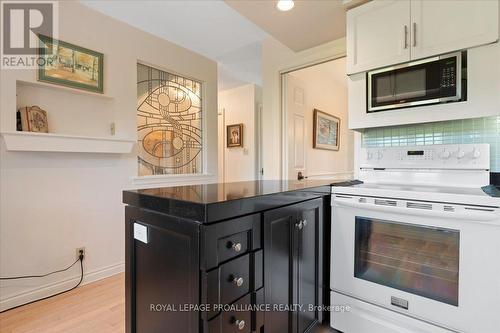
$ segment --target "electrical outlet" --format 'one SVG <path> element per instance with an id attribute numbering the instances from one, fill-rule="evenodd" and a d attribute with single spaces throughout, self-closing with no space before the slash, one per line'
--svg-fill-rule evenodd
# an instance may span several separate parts
<path id="1" fill-rule="evenodd" d="M 77 248 L 76 251 L 76 258 L 79 259 L 80 253 L 81 253 L 81 251 L 85 258 L 86 252 L 85 247 L 79 247 L 81 248 Z"/>

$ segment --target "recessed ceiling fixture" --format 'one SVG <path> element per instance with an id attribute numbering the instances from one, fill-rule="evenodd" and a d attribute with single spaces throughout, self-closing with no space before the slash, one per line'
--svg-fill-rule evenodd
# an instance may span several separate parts
<path id="1" fill-rule="evenodd" d="M 276 5 L 277 9 L 278 9 L 281 11 L 287 11 L 291 10 L 294 6 L 294 1 L 292 0 L 279 0 Z"/>

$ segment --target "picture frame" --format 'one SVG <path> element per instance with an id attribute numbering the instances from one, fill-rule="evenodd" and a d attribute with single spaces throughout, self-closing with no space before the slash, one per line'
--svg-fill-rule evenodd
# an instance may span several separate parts
<path id="1" fill-rule="evenodd" d="M 318 149 L 323 149 L 327 150 L 338 151 L 340 146 L 340 124 L 341 120 L 337 117 L 317 109 L 314 109 L 313 116 L 313 148 Z"/>
<path id="2" fill-rule="evenodd" d="M 49 133 L 48 125 L 48 121 L 47 112 L 39 107 L 35 105 L 30 107 L 24 107 L 19 109 L 16 114 L 17 126 L 17 131 L 23 131 L 45 133 Z"/>
<path id="3" fill-rule="evenodd" d="M 102 53 L 49 37 L 42 35 L 38 35 L 41 45 L 39 49 L 39 56 L 45 60 L 39 63 L 37 80 L 41 82 L 45 82 L 97 93 L 104 93 L 104 79 L 103 75 L 104 63 L 104 56 Z"/>
<path id="4" fill-rule="evenodd" d="M 237 124 L 227 125 L 226 133 L 227 145 L 228 148 L 243 147 L 243 124 L 241 123 Z"/>

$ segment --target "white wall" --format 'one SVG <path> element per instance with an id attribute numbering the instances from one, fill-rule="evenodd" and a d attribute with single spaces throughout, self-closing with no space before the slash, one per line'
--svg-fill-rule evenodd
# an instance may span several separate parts
<path id="1" fill-rule="evenodd" d="M 219 110 L 223 110 L 224 114 L 224 126 L 219 127 L 219 137 L 224 137 L 223 152 L 218 152 L 223 155 L 224 165 L 224 182 L 232 182 L 250 180 L 256 179 L 257 165 L 256 155 L 257 151 L 256 140 L 256 107 L 258 106 L 261 94 L 260 88 L 252 84 L 248 84 L 235 88 L 221 91 L 218 96 Z M 227 148 L 226 143 L 226 125 L 243 123 L 243 147 Z"/>
<path id="2" fill-rule="evenodd" d="M 43 273 L 63 267 L 75 259 L 75 248 L 86 246 L 87 256 L 85 263 L 86 282 L 124 270 L 124 206 L 121 202 L 123 189 L 141 186 L 141 182 L 133 179 L 137 174 L 137 159 L 135 151 L 124 155 L 98 154 L 8 152 L 2 139 L 0 145 L 0 276 L 6 276 Z M 25 101 L 35 101 L 48 111 L 51 131 L 61 133 L 105 136 L 109 134 L 109 122 L 115 121 L 118 137 L 136 138 L 136 64 L 138 60 L 204 81 L 205 128 L 207 153 L 206 172 L 215 176 L 194 177 L 193 181 L 214 181 L 217 170 L 217 66 L 215 62 L 182 48 L 98 13 L 76 2 L 59 2 L 59 36 L 61 40 L 102 52 L 105 56 L 104 85 L 106 94 L 114 97 L 109 99 L 49 89 L 25 90 Z M 76 284 L 79 272 L 77 267 L 69 272 L 57 274 L 49 278 L 18 281 L 3 281 L 0 285 L 0 311 L 33 299 L 48 295 Z M 16 80 L 36 82 L 36 73 L 32 70 L 1 70 L 0 91 L 0 123 L 2 131 L 15 131 Z M 189 182 L 185 179 L 168 178 L 161 185 Z M 160 180 L 152 179 L 144 184 L 156 187 Z"/>
<path id="3" fill-rule="evenodd" d="M 348 129 L 347 91 L 346 58 L 344 57 L 328 62 L 296 71 L 286 75 L 290 82 L 296 81 L 304 90 L 305 115 L 306 161 L 306 175 L 310 178 L 337 177 L 353 176 L 353 157 L 354 137 L 353 132 Z M 333 151 L 313 148 L 313 109 L 318 109 L 341 119 L 340 134 L 340 146 L 338 151 Z"/>
<path id="4" fill-rule="evenodd" d="M 282 139 L 283 133 L 281 133 L 281 73 L 323 61 L 344 56 L 346 51 L 345 38 L 340 39 L 306 50 L 299 52 L 294 52 L 273 38 L 268 38 L 263 43 L 263 143 L 264 179 L 281 179 L 281 159 Z"/>

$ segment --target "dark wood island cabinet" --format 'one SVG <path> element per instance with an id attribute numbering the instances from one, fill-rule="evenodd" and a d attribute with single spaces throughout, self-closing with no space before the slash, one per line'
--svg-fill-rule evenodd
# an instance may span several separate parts
<path id="1" fill-rule="evenodd" d="M 247 182 L 216 184 L 124 191 L 123 200 L 126 205 L 125 245 L 126 249 L 126 333 L 182 332 L 189 333 L 229 333 L 233 332 L 284 333 L 296 333 L 309 332 L 322 322 L 323 316 L 319 306 L 324 305 L 324 281 L 324 271 L 328 264 L 328 243 L 325 234 L 329 227 L 330 183 L 323 181 L 253 181 Z"/>

